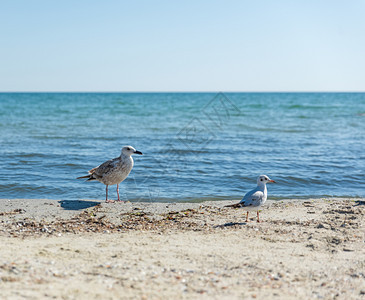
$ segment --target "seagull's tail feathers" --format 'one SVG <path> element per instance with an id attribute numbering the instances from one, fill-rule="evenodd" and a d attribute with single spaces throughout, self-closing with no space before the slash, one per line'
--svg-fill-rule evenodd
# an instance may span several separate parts
<path id="1" fill-rule="evenodd" d="M 242 207 L 242 204 L 240 203 L 236 203 L 234 204 L 223 206 L 225 207 L 238 208 Z"/>
<path id="2" fill-rule="evenodd" d="M 93 176 L 93 174 L 89 174 L 85 176 L 78 177 L 75 179 L 82 179 L 87 178 L 87 181 L 91 181 L 96 180 Z"/>

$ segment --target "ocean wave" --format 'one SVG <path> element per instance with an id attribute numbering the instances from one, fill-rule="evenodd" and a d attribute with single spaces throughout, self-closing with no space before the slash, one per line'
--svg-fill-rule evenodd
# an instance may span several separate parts
<path id="1" fill-rule="evenodd" d="M 330 107 L 327 105 L 315 105 L 297 104 L 293 104 L 295 105 L 282 106 L 286 109 L 292 110 L 293 109 L 299 109 L 312 110 L 316 110 L 327 109 Z"/>

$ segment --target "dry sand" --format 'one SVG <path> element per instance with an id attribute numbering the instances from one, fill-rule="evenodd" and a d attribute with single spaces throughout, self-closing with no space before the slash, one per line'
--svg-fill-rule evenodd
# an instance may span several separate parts
<path id="1" fill-rule="evenodd" d="M 327 199 L 289 200 L 267 203 L 260 214 L 263 223 L 256 223 L 255 214 L 251 213 L 251 221 L 245 224 L 244 211 L 222 207 L 233 202 L 214 202 L 175 204 L 157 203 L 106 203 L 97 201 L 8 200 L 3 198 L 0 202 L 0 299 L 233 299 L 365 299 L 365 230 L 364 226 L 365 204 L 364 199 Z"/>

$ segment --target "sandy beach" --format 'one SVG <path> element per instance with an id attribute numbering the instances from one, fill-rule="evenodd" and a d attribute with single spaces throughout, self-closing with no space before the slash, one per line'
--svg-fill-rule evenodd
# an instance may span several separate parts
<path id="1" fill-rule="evenodd" d="M 365 299 L 365 231 L 364 224 L 365 204 L 364 199 L 330 199 L 267 201 L 260 214 L 262 222 L 257 224 L 255 213 L 250 213 L 250 222 L 245 223 L 244 210 L 224 208 L 229 202 L 180 203 L 176 204 L 158 203 L 106 203 L 94 200 L 76 201 L 37 200 L 19 199 L 12 200 L 0 199 L 0 283 L 1 299 L 245 299 Z"/>

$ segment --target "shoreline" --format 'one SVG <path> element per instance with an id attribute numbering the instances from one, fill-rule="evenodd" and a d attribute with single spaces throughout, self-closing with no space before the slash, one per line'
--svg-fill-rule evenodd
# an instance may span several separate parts
<path id="1" fill-rule="evenodd" d="M 105 298 L 114 299 L 124 298 L 157 299 L 165 298 L 186 299 L 234 299 L 243 298 L 295 299 L 324 298 L 357 299 L 365 297 L 365 234 L 365 198 L 329 199 L 309 199 L 267 200 L 259 216 L 263 223 L 257 223 L 255 214 L 250 212 L 250 222 L 245 223 L 245 212 L 241 209 L 231 209 L 222 207 L 237 201 L 217 201 L 198 203 L 154 203 L 146 202 L 108 203 L 96 200 L 70 201 L 54 200 L 0 199 L 0 243 L 5 246 L 0 248 L 0 286 L 3 299 L 23 298 L 28 299 L 38 298 L 91 299 Z"/>

